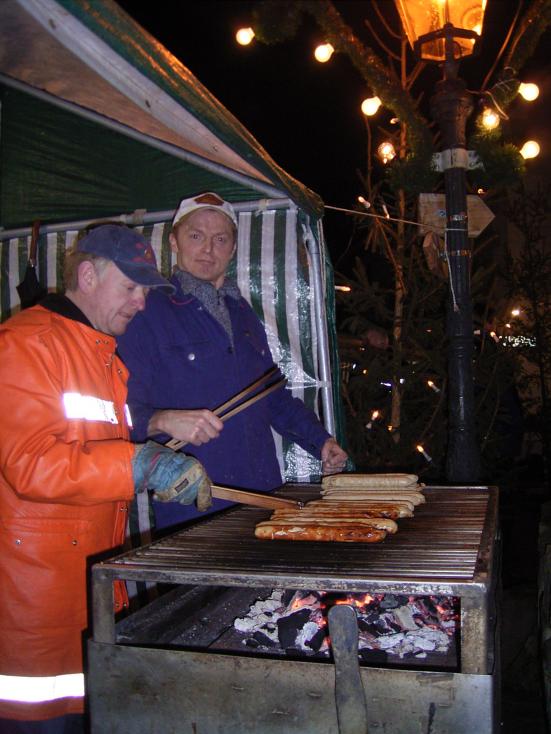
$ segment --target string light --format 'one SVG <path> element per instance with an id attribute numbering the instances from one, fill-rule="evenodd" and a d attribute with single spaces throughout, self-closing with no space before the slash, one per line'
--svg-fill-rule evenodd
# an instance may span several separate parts
<path id="1" fill-rule="evenodd" d="M 314 52 L 314 56 L 317 61 L 321 63 L 326 63 L 330 59 L 334 52 L 334 47 L 329 43 L 325 43 L 317 46 Z"/>
<path id="2" fill-rule="evenodd" d="M 255 34 L 252 28 L 248 27 L 249 28 L 242 28 L 238 30 L 235 37 L 237 42 L 241 45 L 249 45 L 255 37 Z"/>
<path id="3" fill-rule="evenodd" d="M 435 384 L 432 380 L 427 380 L 427 384 L 429 388 L 431 388 L 434 392 L 439 393 L 440 393 L 440 390 Z"/>
<path id="4" fill-rule="evenodd" d="M 500 118 L 496 111 L 491 108 L 485 108 L 482 113 L 482 124 L 485 129 L 490 130 L 496 129 L 500 124 Z"/>
<path id="5" fill-rule="evenodd" d="M 352 291 L 350 290 L 352 290 L 350 286 L 342 285 L 335 285 L 334 287 L 336 291 L 345 292 L 347 293 Z"/>
<path id="6" fill-rule="evenodd" d="M 430 463 L 431 461 L 432 463 L 432 457 L 425 451 L 423 446 L 419 444 L 419 445 L 416 446 L 417 451 L 421 454 L 422 454 L 426 461 Z"/>
<path id="7" fill-rule="evenodd" d="M 371 415 L 371 420 L 367 423 L 365 427 L 370 430 L 373 426 L 373 422 L 380 416 L 380 412 L 378 410 L 374 410 Z M 389 431 L 390 429 L 392 427 L 389 427 Z"/>
<path id="8" fill-rule="evenodd" d="M 384 165 L 385 164 L 394 159 L 396 155 L 395 149 L 392 143 L 387 140 L 379 145 L 377 149 L 377 153 Z"/>
<path id="9" fill-rule="evenodd" d="M 536 84 L 532 83 L 521 83 L 518 90 L 519 94 L 527 101 L 534 101 L 539 95 L 539 88 Z"/>
<path id="10" fill-rule="evenodd" d="M 524 159 L 529 159 L 534 158 L 538 156 L 540 152 L 540 148 L 539 144 L 535 141 L 526 141 L 520 150 L 520 153 Z"/>
<path id="11" fill-rule="evenodd" d="M 520 312 L 521 313 L 519 308 L 513 308 L 511 311 L 511 315 L 515 317 L 516 317 L 520 316 Z"/>
<path id="12" fill-rule="evenodd" d="M 366 116 L 371 116 L 375 115 L 382 103 L 379 97 L 373 97 L 364 99 L 361 105 L 361 109 L 362 113 Z"/>
<path id="13" fill-rule="evenodd" d="M 371 203 L 367 200 L 361 195 L 357 196 L 357 201 L 367 209 L 371 208 Z"/>

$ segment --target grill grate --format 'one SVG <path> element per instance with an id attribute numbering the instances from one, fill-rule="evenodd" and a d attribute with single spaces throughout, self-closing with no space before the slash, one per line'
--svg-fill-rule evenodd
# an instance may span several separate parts
<path id="1" fill-rule="evenodd" d="M 101 565 L 103 573 L 117 578 L 199 584 L 217 584 L 227 586 L 277 586 L 291 588 L 357 591 L 392 591 L 421 594 L 468 594 L 471 586 L 486 585 L 491 574 L 492 550 L 496 531 L 497 489 L 489 487 L 426 487 L 427 503 L 417 507 L 413 518 L 398 520 L 399 531 L 380 544 L 262 541 L 254 538 L 254 525 L 269 516 L 269 511 L 239 506 L 219 515 L 210 517 L 148 546 L 132 551 Z M 319 496 L 319 485 L 286 485 L 280 494 L 306 500 Z"/>

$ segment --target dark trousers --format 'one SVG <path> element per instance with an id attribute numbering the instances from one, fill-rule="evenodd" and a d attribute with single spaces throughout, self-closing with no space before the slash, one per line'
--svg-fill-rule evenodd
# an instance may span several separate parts
<path id="1" fill-rule="evenodd" d="M 38 721 L 20 721 L 4 719 L 0 718 L 0 734 L 85 734 L 86 730 L 84 720 L 84 716 L 79 714 L 71 714 L 51 719 Z"/>

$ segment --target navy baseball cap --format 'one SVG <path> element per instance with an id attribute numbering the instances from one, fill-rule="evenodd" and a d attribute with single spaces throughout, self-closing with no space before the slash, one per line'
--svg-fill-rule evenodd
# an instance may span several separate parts
<path id="1" fill-rule="evenodd" d="M 128 227 L 114 224 L 106 224 L 95 227 L 77 242 L 76 251 L 88 253 L 111 260 L 123 274 L 136 283 L 145 287 L 160 288 L 171 294 L 175 291 L 175 287 L 164 278 L 158 271 L 154 252 L 150 244 L 136 231 Z"/>

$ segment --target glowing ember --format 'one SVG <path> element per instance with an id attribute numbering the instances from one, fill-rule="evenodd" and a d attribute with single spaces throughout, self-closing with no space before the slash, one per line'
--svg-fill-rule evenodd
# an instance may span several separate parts
<path id="1" fill-rule="evenodd" d="M 234 627 L 248 636 L 243 643 L 250 646 L 266 648 L 277 646 L 285 650 L 301 651 L 310 654 L 316 653 L 329 654 L 330 644 L 326 627 L 326 617 L 328 609 L 335 604 L 348 604 L 355 608 L 358 620 L 359 650 L 378 650 L 401 658 L 405 656 L 426 657 L 428 652 L 447 653 L 452 637 L 456 634 L 459 615 L 459 603 L 456 597 L 422 597 L 386 594 L 361 594 L 339 595 L 326 592 L 288 591 L 274 590 L 268 599 L 256 601 L 246 616 L 235 620 Z"/>

